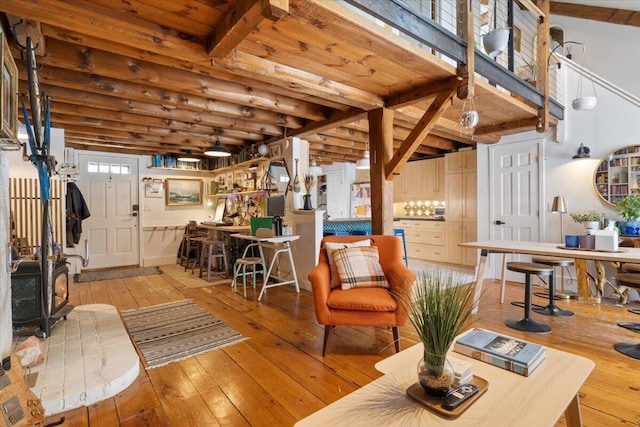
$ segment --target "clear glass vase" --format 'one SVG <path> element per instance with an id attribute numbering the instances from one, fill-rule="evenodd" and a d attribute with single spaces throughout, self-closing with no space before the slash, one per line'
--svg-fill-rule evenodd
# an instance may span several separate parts
<path id="1" fill-rule="evenodd" d="M 417 368 L 418 379 L 426 394 L 435 397 L 444 397 L 452 388 L 455 377 L 455 372 L 452 365 L 445 355 L 435 355 L 427 353 L 419 360 Z"/>

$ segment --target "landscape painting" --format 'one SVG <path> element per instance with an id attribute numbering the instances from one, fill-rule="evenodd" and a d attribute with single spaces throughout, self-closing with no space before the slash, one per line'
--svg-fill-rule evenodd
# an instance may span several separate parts
<path id="1" fill-rule="evenodd" d="M 194 179 L 166 179 L 166 206 L 177 206 L 200 205 L 202 204 L 203 190 L 203 185 L 202 180 Z"/>

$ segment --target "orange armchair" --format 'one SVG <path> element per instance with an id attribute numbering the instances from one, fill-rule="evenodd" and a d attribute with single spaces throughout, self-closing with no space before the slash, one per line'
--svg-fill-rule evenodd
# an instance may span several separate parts
<path id="1" fill-rule="evenodd" d="M 401 241 L 396 236 L 378 235 L 370 236 L 328 236 L 322 240 L 318 264 L 308 275 L 312 288 L 315 312 L 318 323 L 325 326 L 323 349 L 322 354 L 325 355 L 333 328 L 338 325 L 359 326 L 388 327 L 392 328 L 396 352 L 400 352 L 399 327 L 406 325 L 409 316 L 396 301 L 393 294 L 408 291 L 415 281 L 415 274 L 404 265 Z M 343 290 L 339 287 L 331 289 L 330 282 L 330 268 L 325 242 L 351 243 L 362 240 L 371 240 L 371 245 L 378 248 L 380 264 L 391 289 L 379 288 L 360 288 Z"/>

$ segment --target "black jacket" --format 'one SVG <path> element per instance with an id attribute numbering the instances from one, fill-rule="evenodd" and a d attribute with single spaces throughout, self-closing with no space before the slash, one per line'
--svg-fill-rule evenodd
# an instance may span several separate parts
<path id="1" fill-rule="evenodd" d="M 71 247 L 79 243 L 82 230 L 82 221 L 90 216 L 90 213 L 87 205 L 78 187 L 72 182 L 67 182 L 66 205 L 66 225 L 67 241 L 66 246 Z"/>

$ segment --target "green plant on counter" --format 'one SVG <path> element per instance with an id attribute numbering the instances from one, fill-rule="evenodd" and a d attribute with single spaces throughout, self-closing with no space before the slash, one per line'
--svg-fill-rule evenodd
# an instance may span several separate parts
<path id="1" fill-rule="evenodd" d="M 627 196 L 615 204 L 616 210 L 626 221 L 631 222 L 636 221 L 640 216 L 640 195 L 631 194 Z"/>
<path id="2" fill-rule="evenodd" d="M 570 215 L 574 222 L 579 223 L 589 222 L 594 221 L 601 221 L 602 217 L 600 213 L 594 211 L 590 211 L 586 213 L 571 213 Z"/>

